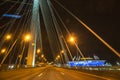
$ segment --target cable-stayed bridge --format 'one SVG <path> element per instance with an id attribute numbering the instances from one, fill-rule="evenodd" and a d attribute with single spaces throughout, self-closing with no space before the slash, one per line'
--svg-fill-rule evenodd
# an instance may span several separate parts
<path id="1" fill-rule="evenodd" d="M 49 64 L 54 64 L 55 66 L 67 68 L 76 69 L 83 67 L 86 69 L 95 69 L 100 70 L 113 69 L 111 64 L 110 63 L 106 64 L 105 63 L 106 59 L 107 61 L 107 56 L 103 58 L 105 60 L 101 60 L 101 57 L 99 58 L 96 53 L 91 53 L 93 54 L 89 55 L 85 53 L 84 52 L 79 44 L 79 39 L 76 35 L 72 34 L 74 33 L 64 21 L 64 17 L 63 19 L 62 16 L 65 17 L 65 15 L 68 15 L 72 17 L 77 24 L 81 27 L 82 27 L 100 43 L 101 47 L 103 46 L 107 48 L 111 53 L 110 55 L 114 55 L 118 61 L 119 62 L 116 61 L 117 65 L 120 65 L 119 61 L 120 57 L 120 53 L 115 49 L 89 26 L 71 11 L 64 6 L 65 5 L 58 1 L 60 0 L 2 0 L 0 4 L 2 10 L 0 14 L 1 15 L 0 20 L 0 50 L 1 50 L 0 57 L 0 64 L 1 68 L 13 68 L 18 69 L 27 67 L 27 68 L 46 65 Z M 38 72 L 36 71 L 40 69 L 38 69 L 32 71 L 38 73 L 32 74 L 33 79 L 35 74 L 39 76 L 35 79 L 37 79 L 43 75 L 44 75 L 43 71 L 45 70 L 45 74 L 49 75 L 50 74 L 49 80 L 55 79 L 52 76 L 56 73 L 60 80 L 62 79 L 58 73 L 59 72 L 63 75 L 67 74 L 67 77 L 69 74 L 70 76 L 69 71 L 63 69 L 53 68 L 52 66 L 48 66 L 39 70 L 42 72 Z M 92 79 L 96 78 L 103 79 L 109 79 L 104 76 L 100 77 L 92 74 L 81 73 L 77 73 L 73 72 L 74 75 L 84 74 L 90 76 L 88 77 Z M 60 15 L 61 12 L 59 12 L 60 10 L 57 10 L 56 5 L 60 7 L 60 9 L 63 10 L 64 15 Z M 71 75 L 71 76 L 74 80 L 78 80 L 80 78 L 75 77 Z M 49 63 L 49 60 L 52 56 L 52 61 L 53 62 Z M 117 70 L 119 70 L 119 66 L 115 67 L 113 67 Z M 30 70 L 26 70 L 25 74 L 28 75 L 27 71 L 31 71 L 32 69 Z M 44 44 L 48 45 L 47 46 L 46 48 Z M 16 80 L 19 77 L 15 77 Z M 30 77 L 26 77 L 27 80 Z M 22 74 L 17 72 L 16 72 L 18 74 Z M 10 79 L 14 79 L 14 77 Z M 25 75 L 20 75 L 23 76 Z"/>

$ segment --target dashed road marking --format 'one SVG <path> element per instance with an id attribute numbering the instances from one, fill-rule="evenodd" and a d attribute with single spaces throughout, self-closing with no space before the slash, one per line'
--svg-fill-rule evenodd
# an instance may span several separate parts
<path id="1" fill-rule="evenodd" d="M 107 80 L 111 80 L 111 79 L 104 77 L 97 75 L 88 73 L 82 72 L 77 72 L 79 73 L 91 76 L 103 79 Z"/>
<path id="2" fill-rule="evenodd" d="M 38 75 L 39 77 L 43 75 L 43 73 L 42 73 Z"/>
<path id="3" fill-rule="evenodd" d="M 61 72 L 62 75 L 65 75 L 63 74 L 65 73 Z"/>

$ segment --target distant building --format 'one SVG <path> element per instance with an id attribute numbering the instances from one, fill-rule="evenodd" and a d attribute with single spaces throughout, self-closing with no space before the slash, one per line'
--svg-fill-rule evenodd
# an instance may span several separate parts
<path id="1" fill-rule="evenodd" d="M 105 61 L 107 60 L 100 60 L 98 56 L 94 55 L 94 57 L 93 55 L 94 59 L 89 57 L 82 58 L 81 57 L 79 61 L 69 61 L 68 64 L 70 67 L 78 66 L 76 67 L 81 66 L 105 66 Z"/>
<path id="2" fill-rule="evenodd" d="M 70 67 L 71 67 L 78 66 L 76 67 L 81 66 L 105 66 L 105 60 L 84 60 L 80 61 L 69 61 L 68 63 Z"/>

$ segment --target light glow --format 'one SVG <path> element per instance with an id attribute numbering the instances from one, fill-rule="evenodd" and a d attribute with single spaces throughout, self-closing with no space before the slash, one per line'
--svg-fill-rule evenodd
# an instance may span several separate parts
<path id="1" fill-rule="evenodd" d="M 7 40 L 11 39 L 11 35 L 9 33 L 6 37 Z"/>
<path id="2" fill-rule="evenodd" d="M 37 49 L 37 53 L 40 53 L 42 51 L 39 49 Z"/>
<path id="3" fill-rule="evenodd" d="M 72 36 L 70 39 L 71 42 L 74 42 L 74 38 Z"/>
<path id="4" fill-rule="evenodd" d="M 70 43 L 75 44 L 75 40 L 76 42 L 75 37 L 71 36 L 70 36 L 68 40 Z"/>
<path id="5" fill-rule="evenodd" d="M 43 58 L 44 56 L 42 53 L 41 57 Z"/>
<path id="6" fill-rule="evenodd" d="M 64 53 L 66 51 L 62 50 L 61 53 Z"/>
<path id="7" fill-rule="evenodd" d="M 29 41 L 31 39 L 31 35 L 30 34 L 26 34 L 24 37 L 24 41 Z"/>
<path id="8" fill-rule="evenodd" d="M 60 58 L 59 54 L 57 57 L 58 58 Z"/>
<path id="9" fill-rule="evenodd" d="M 6 52 L 6 49 L 4 47 L 1 51 L 2 54 Z"/>

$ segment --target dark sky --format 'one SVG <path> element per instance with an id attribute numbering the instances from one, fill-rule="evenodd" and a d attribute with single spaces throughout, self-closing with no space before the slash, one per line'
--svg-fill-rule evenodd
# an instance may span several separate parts
<path id="1" fill-rule="evenodd" d="M 106 41 L 119 52 L 120 52 L 120 36 L 119 38 L 120 30 L 120 19 L 119 21 L 120 15 L 119 16 L 120 12 L 119 0 L 73 0 L 75 1 L 71 0 L 67 1 L 68 0 L 57 0 L 59 1 L 67 8 L 72 12 L 84 22 L 92 29 L 97 33 Z M 81 47 L 82 51 L 87 55 L 93 54 L 94 53 L 98 55 L 99 57 L 104 59 L 105 58 L 109 60 L 111 60 L 111 58 L 116 59 L 116 57 L 113 58 L 115 55 L 93 36 L 76 21 L 65 12 L 57 5 L 56 6 L 56 7 L 64 21 L 68 26 L 69 30 L 74 33 L 75 33 L 78 38 L 79 47 Z"/>
<path id="2" fill-rule="evenodd" d="M 120 32 L 120 14 L 119 16 L 120 12 L 119 0 L 57 0 L 62 4 L 68 9 L 72 12 L 84 22 L 92 29 L 97 33 L 112 46 L 119 52 L 120 52 L 120 36 L 119 38 Z M 76 38 L 77 36 L 77 41 L 79 46 L 83 52 L 86 56 L 91 56 L 94 54 L 98 55 L 101 59 L 106 59 L 111 61 L 115 61 L 119 59 L 118 57 L 108 49 L 97 39 L 87 30 L 80 24 L 71 16 L 67 13 L 66 13 L 64 9 L 61 8 L 58 4 L 53 1 L 55 0 L 51 0 L 53 3 L 55 7 L 59 13 L 61 17 L 67 26 L 71 33 L 75 34 Z M 51 54 L 49 54 L 49 50 L 47 45 L 44 49 L 45 50 L 44 52 L 50 55 L 46 56 L 51 59 L 48 60 L 52 60 Z M 2 12 L 6 9 L 0 8 L 2 9 L 0 12 L 2 15 Z M 44 38 L 45 40 L 43 41 L 47 41 L 49 39 L 45 38 Z M 45 45 L 50 44 L 47 42 L 45 42 Z M 8 7 L 11 5 L 7 5 L 3 7 Z M 112 58 L 113 60 L 110 59 Z M 16 0 L 12 0 L 14 1 Z M 2 31 L 1 29 L 0 31 Z M 74 50 L 73 52 L 75 52 Z M 4 24 L 4 21 L 3 22 Z"/>
<path id="3" fill-rule="evenodd" d="M 120 19 L 119 21 L 120 15 L 119 16 L 120 12 L 119 0 L 92 0 L 69 0 L 69 2 L 62 0 L 60 0 L 67 8 L 82 20 L 87 24 L 94 30 L 99 34 L 102 36 L 115 47 L 120 51 L 120 47 L 119 49 L 120 43 L 120 39 L 119 35 L 120 33 L 119 29 L 120 31 L 119 25 L 120 27 Z M 69 19 L 68 17 L 68 21 L 69 23 Z"/>

